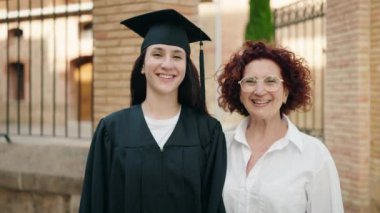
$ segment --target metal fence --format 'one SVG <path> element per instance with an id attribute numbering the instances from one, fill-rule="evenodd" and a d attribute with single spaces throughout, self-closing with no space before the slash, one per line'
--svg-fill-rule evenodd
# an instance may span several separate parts
<path id="1" fill-rule="evenodd" d="M 0 134 L 17 135 L 28 135 L 62 137 L 87 138 L 92 137 L 93 127 L 93 96 L 92 57 L 93 53 L 92 34 L 92 2 L 84 0 L 8 0 L 0 2 Z"/>
<path id="2" fill-rule="evenodd" d="M 276 43 L 296 53 L 297 56 L 302 57 L 307 61 L 312 73 L 312 82 L 313 96 L 312 100 L 313 104 L 312 108 L 306 112 L 298 111 L 291 114 L 290 117 L 300 129 L 310 134 L 323 138 L 324 108 L 324 73 L 326 64 L 325 55 L 326 44 L 325 31 L 325 0 L 303 0 L 275 10 L 274 12 L 275 28 L 275 35 Z"/>
<path id="3" fill-rule="evenodd" d="M 0 2 L 0 135 L 4 133 L 11 135 L 26 135 L 85 138 L 91 137 L 93 130 L 93 116 L 92 25 L 92 0 L 7 0 Z M 302 0 L 293 4 L 274 10 L 275 32 L 276 43 L 288 48 L 308 60 L 313 76 L 313 108 L 307 112 L 296 112 L 290 115 L 291 119 L 303 130 L 316 136 L 323 137 L 323 99 L 324 95 L 323 86 L 323 79 L 325 67 L 325 0 Z"/>

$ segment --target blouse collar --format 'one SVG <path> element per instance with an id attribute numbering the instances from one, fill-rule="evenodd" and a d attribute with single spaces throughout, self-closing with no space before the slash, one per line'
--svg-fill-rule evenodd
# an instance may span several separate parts
<path id="1" fill-rule="evenodd" d="M 271 147 L 269 151 L 282 149 L 288 145 L 293 144 L 298 148 L 301 153 L 303 149 L 302 134 L 298 129 L 290 120 L 286 115 L 283 115 L 283 116 L 287 123 L 288 127 L 287 131 L 284 137 L 275 142 Z M 248 146 L 248 144 L 246 140 L 245 132 L 247 128 L 249 119 L 249 117 L 246 117 L 245 119 L 240 122 L 235 130 L 234 139 L 232 141 L 240 143 L 246 146 Z"/>

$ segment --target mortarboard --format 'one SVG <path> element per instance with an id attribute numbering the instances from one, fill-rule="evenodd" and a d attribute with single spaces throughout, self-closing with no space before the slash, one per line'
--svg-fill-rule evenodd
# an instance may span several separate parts
<path id="1" fill-rule="evenodd" d="M 147 13 L 130 18 L 123 21 L 121 23 L 135 32 L 139 35 L 144 38 L 144 40 L 141 46 L 141 50 L 145 49 L 149 46 L 155 44 L 163 44 L 177 46 L 183 48 L 187 54 L 190 54 L 190 47 L 189 43 L 200 41 L 200 74 L 202 98 L 205 99 L 204 72 L 204 63 L 202 45 L 203 45 L 202 41 L 212 41 L 207 34 L 185 17 L 173 9 L 165 9 Z"/>

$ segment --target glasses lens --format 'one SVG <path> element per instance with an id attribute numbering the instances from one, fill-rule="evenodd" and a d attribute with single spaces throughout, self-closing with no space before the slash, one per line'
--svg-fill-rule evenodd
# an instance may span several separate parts
<path id="1" fill-rule="evenodd" d="M 260 81 L 261 82 L 262 80 L 263 85 L 265 90 L 269 92 L 274 92 L 278 90 L 283 80 L 275 76 L 268 76 L 261 80 Z M 255 77 L 246 77 L 248 78 L 244 78 L 238 82 L 240 85 L 243 92 L 252 92 L 257 89 L 256 88 L 259 82 L 259 80 Z"/>
<path id="2" fill-rule="evenodd" d="M 276 91 L 278 90 L 281 82 L 277 77 L 273 76 L 267 76 L 269 77 L 265 77 L 263 81 L 265 88 L 268 91 L 272 91 L 270 92 Z"/>
<path id="3" fill-rule="evenodd" d="M 244 92 L 250 92 L 254 91 L 254 90 L 256 87 L 257 83 L 257 79 L 255 78 L 249 77 L 251 78 L 246 78 L 241 80 L 240 83 L 241 87 Z"/>

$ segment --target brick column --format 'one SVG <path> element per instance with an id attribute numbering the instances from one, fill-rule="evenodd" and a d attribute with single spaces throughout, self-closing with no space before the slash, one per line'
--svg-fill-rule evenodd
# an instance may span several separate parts
<path id="1" fill-rule="evenodd" d="M 94 0 L 93 20 L 94 40 L 94 109 L 95 123 L 97 124 L 100 118 L 112 112 L 129 106 L 130 96 L 130 85 L 129 83 L 132 66 L 140 51 L 140 45 L 142 41 L 137 35 L 118 23 L 123 20 L 130 17 L 150 11 L 165 8 L 172 8 L 177 10 L 191 19 L 198 16 L 198 6 L 199 0 L 149 0 L 145 1 L 125 0 Z"/>
<path id="2" fill-rule="evenodd" d="M 327 67 L 325 77 L 325 140 L 327 145 L 331 151 L 337 165 L 340 176 L 346 213 L 366 213 L 370 212 L 370 169 L 371 138 L 370 125 L 371 121 L 370 112 L 371 99 L 370 88 L 370 46 L 371 0 L 327 0 L 326 32 L 327 40 Z"/>
<path id="3" fill-rule="evenodd" d="M 371 213 L 380 213 L 380 0 L 371 0 L 371 43 L 371 47 L 370 51 L 371 59 L 370 67 L 371 73 L 371 165 L 370 169 L 371 179 L 370 185 L 371 195 Z"/>

